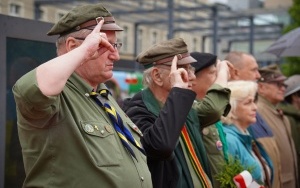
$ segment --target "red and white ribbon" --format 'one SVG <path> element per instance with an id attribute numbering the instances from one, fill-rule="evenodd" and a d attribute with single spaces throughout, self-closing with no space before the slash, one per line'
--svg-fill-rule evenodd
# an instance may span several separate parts
<path id="1" fill-rule="evenodd" d="M 265 187 L 260 185 L 255 181 L 253 181 L 252 175 L 248 172 L 250 171 L 245 170 L 244 171 L 234 177 L 233 180 L 235 184 L 237 187 L 238 188 L 263 188 Z"/>

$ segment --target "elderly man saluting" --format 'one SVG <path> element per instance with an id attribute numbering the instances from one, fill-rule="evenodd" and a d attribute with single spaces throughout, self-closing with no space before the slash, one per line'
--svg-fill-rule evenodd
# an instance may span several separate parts
<path id="1" fill-rule="evenodd" d="M 57 57 L 41 65 L 18 80 L 13 89 L 17 107 L 18 129 L 25 167 L 26 177 L 23 187 L 59 187 L 63 188 L 72 187 L 87 188 L 124 187 L 152 187 L 151 179 L 143 149 L 139 143 L 140 134 L 138 130 L 120 108 L 110 94 L 106 94 L 107 88 L 103 83 L 111 78 L 114 62 L 119 59 L 117 36 L 115 32 L 123 30 L 116 23 L 111 13 L 106 10 L 101 4 L 92 4 L 74 8 L 49 30 L 48 35 L 59 35 L 57 42 Z M 114 118 L 110 112 L 114 112 Z"/>
<path id="2" fill-rule="evenodd" d="M 153 187 L 158 188 L 174 187 L 191 188 L 212 187 L 208 176 L 209 172 L 207 159 L 205 150 L 199 130 L 199 124 L 197 114 L 191 108 L 196 95 L 192 88 L 192 84 L 195 78 L 194 69 L 190 64 L 197 61 L 190 56 L 185 42 L 180 38 L 175 38 L 155 45 L 138 55 L 137 61 L 145 67 L 143 81 L 146 88 L 142 91 L 138 93 L 132 98 L 124 101 L 124 111 L 140 129 L 143 134 L 141 141 L 146 153 L 148 166 L 151 172 Z"/>

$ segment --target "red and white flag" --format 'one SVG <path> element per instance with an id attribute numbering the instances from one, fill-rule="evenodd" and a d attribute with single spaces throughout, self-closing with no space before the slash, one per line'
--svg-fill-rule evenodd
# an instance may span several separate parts
<path id="1" fill-rule="evenodd" d="M 264 186 L 260 185 L 255 181 L 253 181 L 252 175 L 248 172 L 250 171 L 245 170 L 244 171 L 234 177 L 233 180 L 235 184 L 237 187 L 238 188 L 264 188 Z"/>

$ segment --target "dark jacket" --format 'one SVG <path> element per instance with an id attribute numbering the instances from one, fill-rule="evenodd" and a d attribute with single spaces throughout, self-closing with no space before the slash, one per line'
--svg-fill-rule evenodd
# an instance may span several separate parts
<path id="1" fill-rule="evenodd" d="M 141 142 L 146 152 L 148 166 L 151 173 L 154 188 L 181 187 L 193 187 L 193 185 L 189 170 L 185 160 L 184 154 L 178 140 L 181 134 L 182 127 L 186 123 L 188 131 L 198 157 L 206 174 L 209 174 L 208 164 L 204 148 L 199 130 L 199 123 L 196 113 L 191 108 L 196 95 L 193 91 L 179 88 L 172 88 L 162 109 L 149 88 L 135 95 L 132 99 L 128 99 L 124 101 L 123 109 L 131 119 L 140 129 L 143 133 L 143 137 L 141 138 Z"/>

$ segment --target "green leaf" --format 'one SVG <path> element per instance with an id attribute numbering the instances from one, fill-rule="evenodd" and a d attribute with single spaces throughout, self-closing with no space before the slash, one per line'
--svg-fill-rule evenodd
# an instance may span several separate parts
<path id="1" fill-rule="evenodd" d="M 220 164 L 222 169 L 216 176 L 216 180 L 220 183 L 220 187 L 223 188 L 236 188 L 236 186 L 233 180 L 233 177 L 245 170 L 249 171 L 250 173 L 253 171 L 253 167 L 244 168 L 239 159 L 229 156 L 228 163 L 224 162 L 223 164 Z"/>

